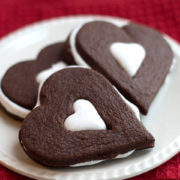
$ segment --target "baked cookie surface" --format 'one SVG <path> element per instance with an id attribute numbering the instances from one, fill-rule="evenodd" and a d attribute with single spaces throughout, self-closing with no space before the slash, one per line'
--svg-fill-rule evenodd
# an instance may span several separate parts
<path id="1" fill-rule="evenodd" d="M 95 22 L 90 22 L 74 30 L 67 41 L 66 46 L 66 55 L 73 57 L 77 64 L 81 64 L 89 66 L 101 73 L 112 82 L 123 95 L 140 109 L 141 113 L 146 114 L 156 94 L 164 81 L 172 63 L 173 57 L 172 50 L 160 33 L 150 28 L 136 24 L 129 24 L 122 27 L 119 27 L 112 23 L 101 21 L 93 21 Z"/>
<path id="2" fill-rule="evenodd" d="M 5 109 L 12 114 L 19 117 L 23 118 L 28 111 L 32 109 L 35 105 L 37 101 L 38 89 L 40 84 L 42 80 L 38 80 L 38 76 L 41 72 L 45 71 L 55 65 L 57 65 L 56 70 L 60 69 L 64 67 L 68 64 L 72 64 L 75 62 L 70 62 L 64 58 L 63 53 L 64 47 L 64 43 L 57 43 L 48 46 L 42 49 L 35 60 L 23 61 L 16 64 L 9 68 L 5 74 L 4 75 L 1 81 L 1 87 L 4 97 L 4 99 L 2 95 L 1 99 L 1 103 L 4 108 Z M 41 76 L 46 76 L 45 74 Z"/>
<path id="3" fill-rule="evenodd" d="M 24 119 L 19 135 L 21 145 L 27 154 L 36 161 L 44 165 L 56 167 L 64 167 L 86 162 L 103 160 L 115 158 L 119 155 L 122 155 L 131 151 L 141 149 L 150 148 L 154 146 L 154 139 L 150 133 L 146 130 L 142 124 L 137 118 L 132 110 L 125 102 L 107 79 L 106 79 L 100 74 L 92 70 L 84 68 L 67 68 L 55 73 L 51 77 L 47 79 L 42 87 L 40 95 L 40 105 L 31 111 L 31 113 Z M 77 121 L 76 125 L 80 124 L 85 124 L 84 130 L 76 128 L 72 129 L 76 126 L 71 124 Z M 87 102 L 82 105 L 76 103 L 85 101 Z M 87 122 L 89 116 L 91 127 Z M 92 126 L 93 119 L 97 119 Z M 89 108 L 87 112 L 83 107 Z M 91 113 L 88 115 L 89 109 L 91 109 Z M 68 126 L 67 121 L 71 121 Z M 89 107 L 93 105 L 93 109 Z"/>

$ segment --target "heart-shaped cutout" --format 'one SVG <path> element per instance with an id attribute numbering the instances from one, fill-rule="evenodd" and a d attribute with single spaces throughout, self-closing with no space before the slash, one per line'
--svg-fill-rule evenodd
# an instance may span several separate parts
<path id="1" fill-rule="evenodd" d="M 74 29 L 67 41 L 65 56 L 73 58 L 76 63 L 82 65 L 87 65 L 101 73 L 113 83 L 116 87 L 125 97 L 127 99 L 137 106 L 143 114 L 147 114 L 149 108 L 154 98 L 165 79 L 165 78 L 169 71 L 173 58 L 173 54 L 169 45 L 160 33 L 150 28 L 140 25 L 131 23 L 121 27 L 108 21 L 92 21 L 80 26 L 79 28 Z"/>
<path id="2" fill-rule="evenodd" d="M 63 55 L 64 43 L 56 43 L 43 48 L 40 52 L 35 60 L 23 61 L 16 64 L 9 68 L 3 77 L 1 83 L 2 93 L 0 93 L 1 98 L 0 102 L 6 111 L 18 117 L 23 118 L 29 113 L 29 110 L 33 109 L 36 103 L 38 94 L 39 82 L 45 80 L 49 75 L 49 71 L 46 71 L 47 69 L 55 71 L 59 68 L 63 67 L 66 64 L 74 64 L 69 59 L 65 59 Z M 54 64 L 57 64 L 52 67 L 50 67 Z"/>
<path id="3" fill-rule="evenodd" d="M 54 64 L 49 68 L 42 71 L 38 74 L 37 73 L 36 80 L 39 85 L 43 83 L 46 79 L 54 73 L 62 69 L 68 65 L 62 61 Z"/>
<path id="4" fill-rule="evenodd" d="M 88 130 L 105 130 L 106 128 L 106 126 L 103 120 L 100 116 L 95 108 L 92 104 L 92 103 L 87 100 L 81 99 L 77 100 L 76 100 L 73 105 L 75 113 L 71 115 L 65 120 L 64 124 L 66 129 L 69 130 L 73 131 Z"/>
<path id="5" fill-rule="evenodd" d="M 66 68 L 55 73 L 46 80 L 42 87 L 40 95 L 40 106 L 37 107 L 30 112 L 23 122 L 19 135 L 21 144 L 26 153 L 33 159 L 45 165 L 59 167 L 71 166 L 72 165 L 97 160 L 104 160 L 118 157 L 119 153 L 123 157 L 130 154 L 134 150 L 153 147 L 154 143 L 154 139 L 150 133 L 146 130 L 141 122 L 137 118 L 135 114 L 126 102 L 121 97 L 109 81 L 97 72 L 90 69 L 77 67 L 75 68 Z M 100 122 L 98 128 L 95 121 L 92 126 L 91 122 L 87 123 L 92 127 L 84 129 L 84 124 L 81 128 L 72 122 L 80 119 L 80 123 L 87 120 L 93 120 L 94 116 Z M 68 130 L 65 124 L 68 117 L 72 117 L 77 114 L 69 124 L 71 127 L 76 126 L 75 131 L 74 129 Z M 74 110 L 73 105 L 77 102 L 74 115 Z M 81 117 L 83 107 L 83 118 Z M 97 117 L 99 113 L 101 118 Z M 91 115 L 92 111 L 95 115 Z M 105 125 L 101 122 L 104 121 Z M 91 114 L 89 118 L 89 113 Z"/>
<path id="6" fill-rule="evenodd" d="M 145 53 L 146 54 L 144 49 L 140 44 L 136 43 L 123 43 L 117 42 L 112 44 L 111 43 L 110 50 L 113 56 L 123 68 L 131 77 L 135 76 L 135 75 L 140 67 L 145 57 Z"/>

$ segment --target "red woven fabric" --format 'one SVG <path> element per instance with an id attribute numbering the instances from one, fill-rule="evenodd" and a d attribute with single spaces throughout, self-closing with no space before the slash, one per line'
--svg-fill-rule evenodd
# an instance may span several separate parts
<path id="1" fill-rule="evenodd" d="M 126 18 L 142 23 L 149 25 L 169 35 L 178 41 L 180 41 L 180 0 L 94 0 L 96 1 L 90 0 L 0 0 L 0 37 L 1 37 L 14 30 L 28 24 L 45 19 L 60 16 L 80 14 L 94 14 L 109 15 L 121 17 Z M 151 180 L 179 179 L 180 179 L 180 153 L 164 164 L 157 168 L 139 176 L 130 179 L 134 180 L 140 180 L 144 179 Z M 23 180 L 30 179 L 12 172 L 1 166 L 0 167 L 0 180 Z"/>

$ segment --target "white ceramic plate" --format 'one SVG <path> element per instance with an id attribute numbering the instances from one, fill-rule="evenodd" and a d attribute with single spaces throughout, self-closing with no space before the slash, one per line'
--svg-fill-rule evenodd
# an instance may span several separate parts
<path id="1" fill-rule="evenodd" d="M 154 136 L 156 140 L 155 149 L 138 151 L 126 159 L 113 160 L 104 162 L 93 166 L 76 168 L 53 169 L 44 167 L 31 160 L 24 152 L 18 142 L 18 132 L 22 123 L 11 118 L 2 111 L 0 111 L 0 163 L 5 166 L 14 171 L 27 176 L 38 179 L 44 179 L 51 180 L 60 179 L 67 180 L 84 179 L 88 180 L 101 179 L 112 179 L 117 178 L 122 179 L 134 176 L 140 174 L 156 167 L 168 160 L 180 150 L 180 82 L 180 48 L 178 44 L 170 38 L 166 37 L 171 45 L 173 49 L 176 60 L 176 64 L 172 71 L 168 76 L 164 84 L 155 99 L 147 116 L 142 116 L 143 123 L 146 127 Z M 28 26 L 4 38 L 0 42 L 0 73 L 13 64 L 21 60 L 35 58 L 38 52 L 45 46 L 55 42 L 65 40 L 71 30 L 78 25 L 93 18 L 100 19 L 111 19 L 110 17 L 88 16 L 78 16 L 74 17 L 59 18 L 45 21 Z M 112 20 L 117 21 L 121 24 L 127 23 L 126 20 L 112 18 Z"/>

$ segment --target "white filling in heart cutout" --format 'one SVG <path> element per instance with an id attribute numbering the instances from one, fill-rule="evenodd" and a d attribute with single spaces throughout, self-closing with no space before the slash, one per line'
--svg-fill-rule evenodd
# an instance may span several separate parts
<path id="1" fill-rule="evenodd" d="M 121 66 L 131 77 L 135 76 L 135 75 L 140 67 L 145 57 L 146 53 L 144 48 L 140 44 L 134 43 L 124 43 L 116 42 L 110 45 L 110 51 L 113 56 Z"/>
<path id="2" fill-rule="evenodd" d="M 95 108 L 92 104 L 92 103 L 87 100 L 81 99 L 79 99 L 74 102 L 73 107 L 75 112 L 71 115 L 65 119 L 64 125 L 67 130 L 73 131 L 90 130 L 106 130 L 106 125 L 103 120 L 100 116 Z"/>
<path id="3" fill-rule="evenodd" d="M 54 73 L 66 67 L 68 65 L 66 64 L 65 63 L 61 61 L 62 62 L 59 62 L 55 64 L 54 64 L 49 68 L 44 70 L 39 73 L 38 74 L 36 77 L 36 81 L 40 84 L 42 84 L 47 78 L 48 80 L 48 76 L 49 77 Z"/>
<path id="4" fill-rule="evenodd" d="M 52 65 L 50 68 L 44 70 L 37 74 L 36 78 L 36 82 L 39 83 L 38 94 L 37 101 L 35 107 L 39 106 L 40 104 L 40 92 L 42 87 L 44 83 L 51 75 L 60 70 L 66 67 L 68 65 L 64 62 L 61 61 L 57 63 Z"/>

